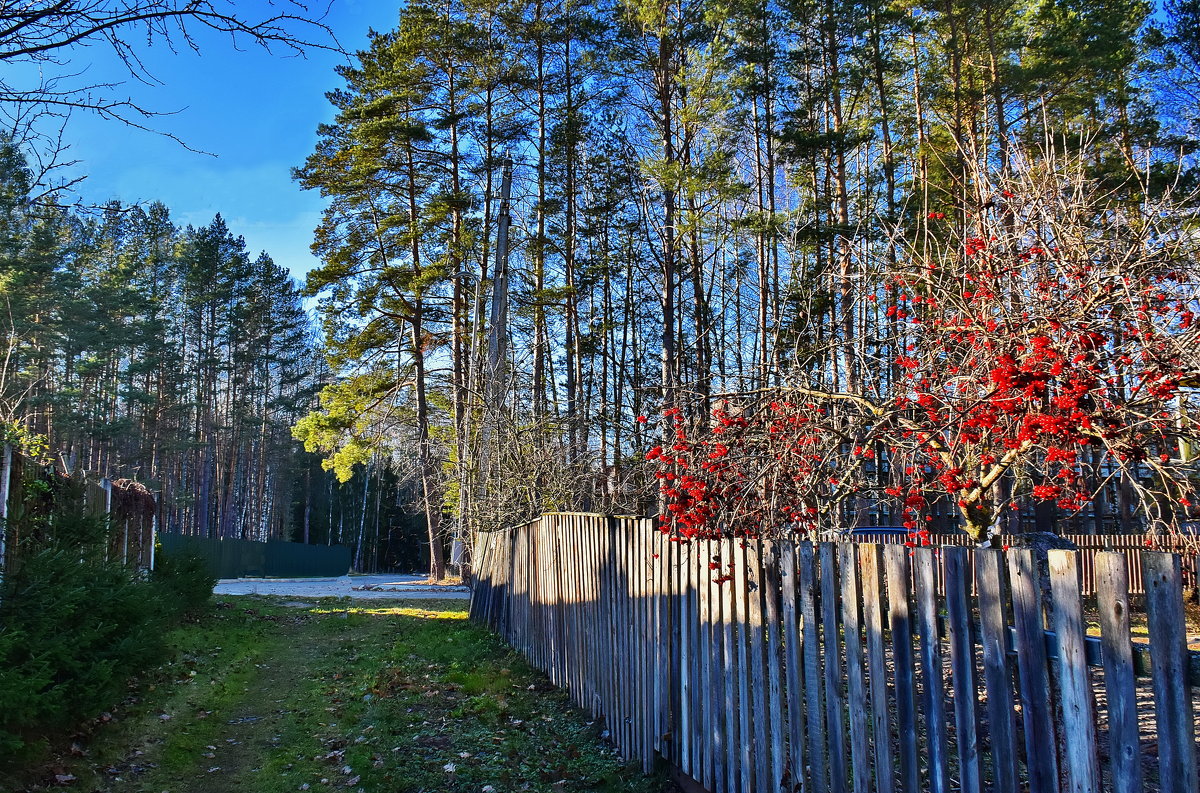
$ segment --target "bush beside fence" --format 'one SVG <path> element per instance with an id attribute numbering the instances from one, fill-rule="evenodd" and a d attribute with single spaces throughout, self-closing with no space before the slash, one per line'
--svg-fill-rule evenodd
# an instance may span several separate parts
<path id="1" fill-rule="evenodd" d="M 31 547 L 21 553 L 0 586 L 0 778 L 7 766 L 28 760 L 48 736 L 63 737 L 82 722 L 117 704 L 127 693 L 128 680 L 167 657 L 166 633 L 187 612 L 203 605 L 211 597 L 214 580 L 195 560 L 167 554 L 149 577 L 111 555 L 114 537 L 124 534 L 103 515 L 87 509 L 80 499 L 65 498 L 45 514 L 22 517 L 38 521 L 17 526 Z"/>
<path id="2" fill-rule="evenodd" d="M 584 707 L 605 718 L 619 751 L 649 769 L 660 754 L 715 793 L 763 791 L 971 790 L 1088 791 L 1197 791 L 1195 688 L 1200 682 L 1200 658 L 1187 650 L 1179 556 L 1139 549 L 1136 561 L 1144 583 L 1148 643 L 1131 639 L 1130 555 L 1120 551 L 1050 551 L 1048 582 L 1031 549 L 981 550 L 846 543 L 703 541 L 673 544 L 646 519 L 556 513 L 516 528 L 480 535 L 470 616 L 493 627 Z M 1097 610 L 1083 611 L 1081 568 L 1093 569 Z M 1098 638 L 1087 634 L 1088 623 L 1098 624 Z M 714 584 L 718 572 L 732 580 Z"/>

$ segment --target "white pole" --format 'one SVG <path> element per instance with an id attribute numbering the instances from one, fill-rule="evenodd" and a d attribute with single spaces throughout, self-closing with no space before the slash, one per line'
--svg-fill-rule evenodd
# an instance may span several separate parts
<path id="1" fill-rule="evenodd" d="M 7 570 L 7 527 L 13 448 L 11 442 L 3 445 L 3 451 L 0 457 L 0 592 L 2 592 L 4 580 Z"/>

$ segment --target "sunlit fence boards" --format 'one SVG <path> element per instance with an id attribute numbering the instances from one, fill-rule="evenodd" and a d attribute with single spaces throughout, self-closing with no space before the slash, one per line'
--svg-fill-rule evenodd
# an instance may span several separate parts
<path id="1" fill-rule="evenodd" d="M 844 543 L 705 541 L 673 544 L 644 519 L 554 513 L 528 524 L 479 536 L 471 617 L 492 627 L 605 723 L 620 752 L 650 768 L 660 754 L 713 793 L 796 790 L 830 793 L 881 791 L 1197 791 L 1196 686 L 1200 684 L 1200 658 L 1187 650 L 1179 556 L 1155 551 L 1052 551 L 1040 565 L 1033 552 Z M 1082 591 L 1081 559 L 1092 566 L 1096 598 Z M 1131 555 L 1147 594 L 1130 598 Z"/>

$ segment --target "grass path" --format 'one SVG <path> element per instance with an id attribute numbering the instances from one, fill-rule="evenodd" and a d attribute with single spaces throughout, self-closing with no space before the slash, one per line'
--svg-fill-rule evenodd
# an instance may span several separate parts
<path id="1" fill-rule="evenodd" d="M 26 771 L 24 780 L 0 791 L 62 789 L 106 793 L 281 793 L 285 791 L 500 793 L 507 791 L 615 791 L 659 793 L 666 785 L 625 767 L 600 738 L 602 727 L 568 705 L 567 698 L 489 633 L 465 621 L 464 601 L 378 601 L 353 605 L 333 600 L 286 605 L 281 599 L 225 597 L 210 614 L 172 636 L 177 658 L 134 691 L 127 702 L 45 767 Z"/>

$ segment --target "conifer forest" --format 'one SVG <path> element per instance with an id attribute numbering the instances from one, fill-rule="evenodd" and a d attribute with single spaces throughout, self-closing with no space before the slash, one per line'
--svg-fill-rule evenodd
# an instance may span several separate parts
<path id="1" fill-rule="evenodd" d="M 1191 421 L 1200 380 L 1197 136 L 1200 126 L 1200 2 L 1105 0 L 767 0 L 410 0 L 343 65 L 314 149 L 292 175 L 326 207 L 311 242 L 320 262 L 301 283 L 217 216 L 205 226 L 179 225 L 164 204 L 79 207 L 42 181 L 34 154 L 15 131 L 0 149 L 0 293 L 5 298 L 0 407 L 10 441 L 62 471 L 141 480 L 158 496 L 160 530 L 205 536 L 348 543 L 360 570 L 424 561 L 440 579 L 455 541 L 555 510 L 665 516 L 664 527 L 687 537 L 900 524 L 913 531 L 1125 533 L 1176 529 L 1192 516 L 1199 439 Z"/>

